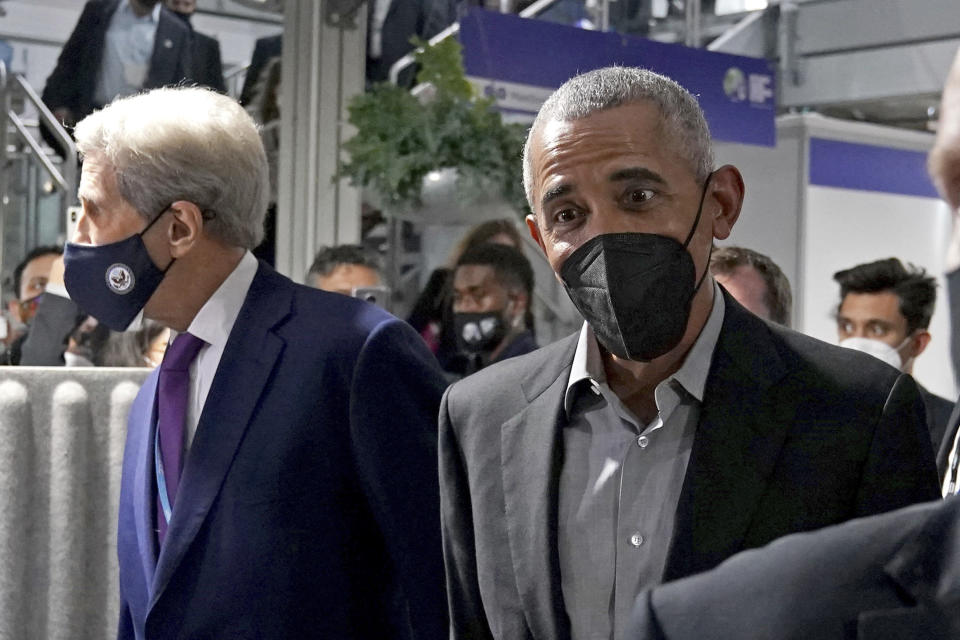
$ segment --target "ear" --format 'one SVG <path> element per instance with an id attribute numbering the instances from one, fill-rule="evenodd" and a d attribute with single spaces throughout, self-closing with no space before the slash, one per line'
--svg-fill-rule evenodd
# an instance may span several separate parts
<path id="1" fill-rule="evenodd" d="M 713 220 L 713 232 L 714 238 L 722 240 L 729 236 L 740 214 L 745 192 L 745 188 L 742 176 L 737 168 L 731 165 L 724 165 L 714 172 L 710 182 L 708 202 L 712 208 L 707 210 L 711 213 Z"/>
<path id="2" fill-rule="evenodd" d="M 511 290 L 508 294 L 509 300 L 514 302 L 514 312 L 521 315 L 525 314 L 529 304 L 529 298 L 526 292 L 519 288 Z"/>
<path id="3" fill-rule="evenodd" d="M 9 314 L 19 322 L 23 322 L 20 312 L 20 307 L 18 299 L 13 299 L 8 302 L 8 310 Z"/>
<path id="4" fill-rule="evenodd" d="M 529 232 L 534 241 L 535 241 L 544 253 L 545 256 L 546 254 L 545 246 L 541 236 L 535 214 L 530 214 L 525 217 L 525 221 Z"/>
<path id="5" fill-rule="evenodd" d="M 931 339 L 931 334 L 925 330 L 921 330 L 914 336 L 913 340 L 914 344 L 913 348 L 912 357 L 915 358 L 922 354 L 927 347 Z"/>
<path id="6" fill-rule="evenodd" d="M 170 254 L 172 258 L 179 259 L 186 255 L 201 239 L 203 232 L 203 213 L 194 203 L 187 201 L 176 201 L 170 206 L 173 222 L 168 229 L 167 238 L 170 248 Z"/>

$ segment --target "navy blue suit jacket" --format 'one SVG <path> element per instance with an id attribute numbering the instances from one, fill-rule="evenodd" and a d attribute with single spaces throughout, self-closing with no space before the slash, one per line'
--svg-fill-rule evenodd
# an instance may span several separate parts
<path id="1" fill-rule="evenodd" d="M 155 530 L 154 419 L 156 372 L 147 379 L 131 410 L 123 465 L 118 536 L 121 602 L 119 638 L 344 639 L 441 638 L 447 633 L 439 525 L 436 416 L 444 384 L 437 364 L 418 335 L 409 326 L 368 302 L 296 285 L 261 263 L 225 348 L 186 461 L 165 542 L 158 556 Z"/>
<path id="2" fill-rule="evenodd" d="M 94 93 L 101 64 L 106 32 L 120 0 L 89 0 L 85 5 L 77 24 L 63 48 L 53 71 L 47 80 L 42 95 L 43 102 L 52 110 L 64 107 L 70 109 L 78 122 L 98 106 L 94 102 Z M 191 42 L 189 29 L 178 18 L 165 8 L 161 7 L 151 62 L 143 88 L 148 89 L 175 84 L 184 80 L 192 80 Z"/>
<path id="3" fill-rule="evenodd" d="M 629 637 L 634 640 L 773 640 L 802 639 L 835 640 L 858 638 L 865 640 L 960 639 L 960 497 L 953 497 L 808 533 L 785 537 L 764 548 L 740 553 L 709 572 L 657 587 L 639 596 Z"/>

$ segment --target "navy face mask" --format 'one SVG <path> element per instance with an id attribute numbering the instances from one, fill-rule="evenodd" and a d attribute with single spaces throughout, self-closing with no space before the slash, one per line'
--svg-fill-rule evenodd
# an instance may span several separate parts
<path id="1" fill-rule="evenodd" d="M 679 344 L 685 331 L 693 298 L 706 276 L 708 265 L 697 282 L 694 262 L 687 249 L 700 220 L 705 193 L 710 181 L 709 176 L 704 185 L 696 217 L 684 243 L 662 235 L 643 233 L 614 233 L 595 236 L 573 252 L 561 267 L 560 276 L 571 300 L 591 327 L 598 341 L 610 352 L 621 358 L 644 362 L 652 360 L 667 353 Z"/>
<path id="2" fill-rule="evenodd" d="M 168 211 L 169 207 L 152 220 L 144 231 L 117 242 L 98 246 L 67 243 L 64 252 L 64 282 L 70 297 L 87 313 L 112 330 L 123 331 L 129 327 L 158 287 L 174 260 L 162 271 L 153 263 L 142 240 L 142 236 Z"/>

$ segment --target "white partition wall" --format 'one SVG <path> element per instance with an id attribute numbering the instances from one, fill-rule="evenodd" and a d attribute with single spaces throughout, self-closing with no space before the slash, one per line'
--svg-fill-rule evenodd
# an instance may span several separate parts
<path id="1" fill-rule="evenodd" d="M 894 256 L 924 268 L 939 280 L 938 303 L 930 329 L 933 338 L 926 352 L 916 362 L 914 374 L 918 381 L 933 392 L 951 399 L 957 396 L 950 360 L 950 332 L 943 263 L 950 232 L 950 211 L 937 197 L 925 173 L 925 154 L 932 142 L 932 135 L 806 115 L 778 119 L 778 142 L 774 149 L 722 144 L 717 146 L 717 162 L 735 164 L 743 171 L 747 192 L 743 213 L 727 243 L 742 245 L 770 255 L 790 278 L 794 294 L 793 328 L 828 342 L 837 342 L 833 314 L 839 301 L 839 287 L 831 277 L 836 271 L 865 262 Z"/>
<path id="2" fill-rule="evenodd" d="M 116 536 L 121 468 L 128 411 L 148 369 L 3 367 L 0 376 L 0 511 L 4 516 L 0 529 L 0 640 L 98 640 L 115 637 L 119 610 Z"/>

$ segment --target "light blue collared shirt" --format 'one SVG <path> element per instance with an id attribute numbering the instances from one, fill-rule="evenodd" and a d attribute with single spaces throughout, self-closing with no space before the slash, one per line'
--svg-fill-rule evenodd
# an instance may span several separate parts
<path id="1" fill-rule="evenodd" d="M 699 418 L 707 378 L 723 322 L 725 303 L 720 289 L 713 280 L 714 300 L 710 315 L 679 370 L 656 386 L 654 393 L 658 414 L 649 424 L 643 424 L 608 386 L 600 350 L 591 328 L 585 322 L 571 367 L 564 404 L 569 421 L 563 432 L 564 457 L 559 482 L 558 541 L 562 592 L 571 625 L 572 640 L 607 640 L 623 637 L 635 598 L 642 589 L 660 583 L 673 530 L 675 514 Z"/>
<path id="2" fill-rule="evenodd" d="M 128 0 L 121 0 L 111 19 L 105 35 L 103 56 L 94 94 L 94 100 L 101 105 L 106 105 L 116 98 L 135 94 L 140 91 L 147 76 L 153 52 L 157 27 L 161 10 L 161 4 L 157 3 L 151 12 L 141 17 L 136 16 Z"/>

